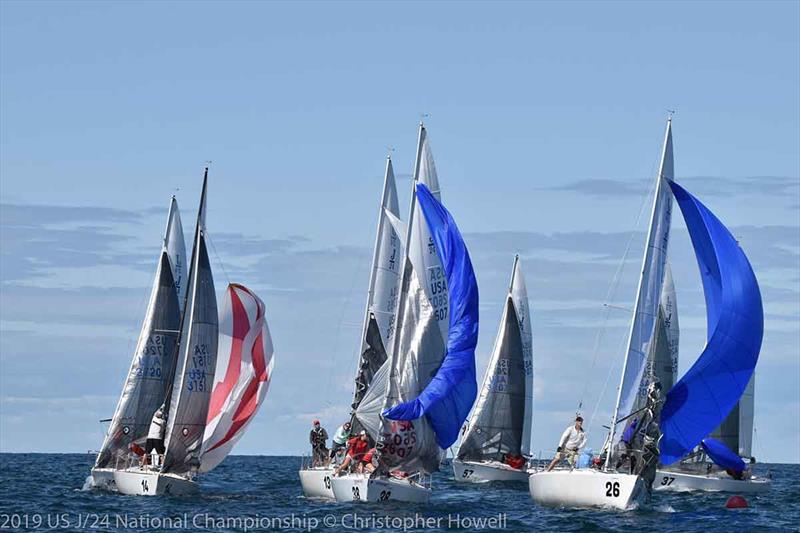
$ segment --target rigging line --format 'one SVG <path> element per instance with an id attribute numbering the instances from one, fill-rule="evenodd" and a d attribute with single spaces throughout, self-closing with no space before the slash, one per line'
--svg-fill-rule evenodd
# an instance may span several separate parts
<path id="1" fill-rule="evenodd" d="M 334 373 L 337 368 L 338 350 L 345 312 L 352 296 L 356 282 L 362 273 L 361 266 L 358 268 L 354 268 L 349 289 L 343 301 L 340 311 L 336 334 L 334 339 L 333 354 L 333 363 L 331 371 L 328 374 L 328 379 L 325 394 L 325 403 L 326 407 L 330 407 L 334 404 L 331 399 L 331 390 Z"/>
<path id="2" fill-rule="evenodd" d="M 204 231 L 204 235 L 209 243 L 210 243 L 215 257 L 219 266 L 222 270 L 225 277 L 228 285 L 232 284 L 231 283 L 230 278 L 225 268 L 223 261 L 218 253 L 212 238 L 210 234 L 207 229 Z"/>
<path id="3" fill-rule="evenodd" d="M 618 288 L 624 266 L 630 251 L 644 212 L 647 204 L 647 198 L 652 196 L 656 184 L 656 180 L 652 180 L 652 184 L 649 186 L 640 203 L 640 208 L 633 227 L 629 235 L 625 249 L 607 290 L 604 301 L 605 312 L 600 326 L 596 331 L 592 354 L 593 352 L 592 361 L 589 371 L 585 380 L 583 389 L 579 398 L 578 409 L 578 413 L 581 410 L 598 357 L 600 344 L 604 336 L 611 309 L 609 303 L 612 296 L 615 295 Z"/>
<path id="4" fill-rule="evenodd" d="M 618 368 L 616 362 L 612 362 L 611 364 L 599 396 L 591 415 L 588 419 L 586 432 L 589 431 L 596 416 L 603 398 L 608 387 L 611 377 L 616 369 Z M 620 339 L 619 345 L 617 349 L 617 353 L 623 350 L 626 339 L 624 336 Z"/>

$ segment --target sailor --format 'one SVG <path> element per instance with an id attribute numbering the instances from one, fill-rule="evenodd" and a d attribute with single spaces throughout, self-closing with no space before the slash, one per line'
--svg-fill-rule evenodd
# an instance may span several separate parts
<path id="1" fill-rule="evenodd" d="M 630 462 L 630 473 L 633 474 L 636 467 L 636 458 L 633 452 L 633 441 L 637 427 L 638 418 L 634 418 L 633 420 L 623 433 L 620 442 L 621 452 L 615 468 L 618 471 L 627 458 Z"/>
<path id="2" fill-rule="evenodd" d="M 374 446 L 365 453 L 358 465 L 357 470 L 360 473 L 365 473 L 370 474 L 375 471 L 379 463 L 379 454 Z"/>
<path id="3" fill-rule="evenodd" d="M 341 465 L 335 469 L 335 474 L 338 475 L 343 470 L 347 468 L 354 462 L 359 461 L 362 459 L 369 449 L 368 437 L 366 431 L 362 430 L 359 435 L 348 440 L 348 448 L 347 455 Z"/>
<path id="4" fill-rule="evenodd" d="M 148 465 L 151 452 L 155 449 L 160 458 L 165 452 L 164 442 L 165 426 L 164 413 L 163 415 L 164 406 L 162 405 L 157 409 L 152 418 L 147 436 L 145 448 L 145 453 L 142 458 L 142 465 Z"/>
<path id="5" fill-rule="evenodd" d="M 311 430 L 309 439 L 312 447 L 312 466 L 325 466 L 328 461 L 328 450 L 326 444 L 328 436 L 326 430 L 320 426 L 320 421 L 315 419 L 312 423 L 313 429 Z"/>
<path id="6" fill-rule="evenodd" d="M 335 433 L 332 439 L 332 446 L 330 452 L 330 457 L 332 460 L 340 449 L 346 448 L 347 441 L 350 435 L 351 423 L 348 421 L 340 426 Z"/>
<path id="7" fill-rule="evenodd" d="M 587 438 L 582 428 L 582 424 L 583 420 L 581 416 L 577 416 L 574 425 L 569 426 L 562 434 L 556 454 L 547 469 L 547 471 L 551 471 L 561 460 L 566 458 L 570 464 L 574 463 L 575 459 L 586 443 Z"/>

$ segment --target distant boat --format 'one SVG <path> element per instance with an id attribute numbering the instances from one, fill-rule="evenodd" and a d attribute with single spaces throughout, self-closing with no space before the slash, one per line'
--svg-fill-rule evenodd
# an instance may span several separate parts
<path id="1" fill-rule="evenodd" d="M 387 157 L 383 190 L 380 205 L 377 228 L 361 334 L 359 363 L 357 367 L 352 404 L 351 434 L 357 434 L 363 428 L 354 413 L 370 388 L 374 375 L 387 359 L 387 347 L 392 342 L 395 329 L 395 318 L 399 289 L 399 280 L 403 263 L 402 237 L 404 233 L 400 219 L 397 192 L 391 157 Z M 334 469 L 332 465 L 314 466 L 310 464 L 301 468 L 299 475 L 305 497 L 334 499 L 331 482 Z"/>
<path id="2" fill-rule="evenodd" d="M 213 277 L 206 244 L 205 221 L 208 169 L 205 173 L 186 290 L 181 314 L 177 311 L 180 288 L 171 283 L 165 272 L 163 251 L 159 287 L 164 290 L 164 297 L 152 299 L 148 316 L 167 316 L 169 321 L 152 330 L 153 334 L 170 335 L 171 342 L 158 355 L 171 355 L 159 382 L 162 388 L 139 392 L 134 405 L 127 390 L 141 390 L 142 373 L 130 374 L 119 404 L 128 406 L 143 426 L 134 439 L 119 443 L 110 431 L 106 440 L 115 443 L 106 456 L 102 450 L 97 460 L 104 459 L 103 468 L 111 468 L 112 481 L 106 471 L 97 474 L 93 468 L 93 479 L 102 478 L 101 486 L 132 495 L 190 494 L 197 490 L 195 479 L 198 474 L 213 469 L 225 458 L 242 434 L 266 395 L 273 364 L 273 347 L 264 315 L 264 304 L 256 295 L 241 285 L 232 284 L 228 288 L 222 322 L 222 343 L 218 345 L 220 331 Z M 144 453 L 141 447 L 154 412 L 163 404 L 166 425 L 163 460 L 141 466 L 139 457 Z M 142 367 L 142 358 L 137 355 L 133 366 Z"/>
<path id="3" fill-rule="evenodd" d="M 602 468 L 558 469 L 533 473 L 528 481 L 532 498 L 539 504 L 584 507 L 598 506 L 625 509 L 648 498 L 652 477 L 655 473 L 654 464 L 647 460 L 657 458 L 657 448 L 652 447 L 658 436 L 651 433 L 657 430 L 656 422 L 660 405 L 657 392 L 653 398 L 651 384 L 672 374 L 666 371 L 657 379 L 658 367 L 654 361 L 670 357 L 669 351 L 663 348 L 661 356 L 657 353 L 658 337 L 669 335 L 664 330 L 664 314 L 661 304 L 668 264 L 667 254 L 671 221 L 672 199 L 669 187 L 673 179 L 673 164 L 671 118 L 667 123 L 642 265 L 618 394 L 610 428 L 604 447 L 605 459 Z M 616 470 L 619 456 L 618 445 L 624 429 L 617 429 L 620 423 L 630 424 L 633 417 L 637 417 L 636 441 L 649 443 L 650 447 L 639 446 L 637 468 L 633 473 L 628 469 Z"/>
<path id="4" fill-rule="evenodd" d="M 477 285 L 468 252 L 454 221 L 440 201 L 438 181 L 425 127 L 420 125 L 410 210 L 405 242 L 405 255 L 394 341 L 387 361 L 374 376 L 372 384 L 356 410 L 358 420 L 378 443 L 379 467 L 371 474 L 354 473 L 332 478 L 332 488 L 337 501 L 388 501 L 427 502 L 431 493 L 429 475 L 438 469 L 445 450 L 453 444 L 476 396 L 474 352 L 478 333 L 478 296 Z"/>
<path id="5" fill-rule="evenodd" d="M 527 292 L 518 255 L 513 263 L 511 279 L 498 332 L 477 401 L 467 425 L 457 456 L 453 461 L 454 476 L 456 481 L 477 483 L 493 481 L 528 481 L 527 463 L 530 453 L 533 393 L 532 330 Z"/>

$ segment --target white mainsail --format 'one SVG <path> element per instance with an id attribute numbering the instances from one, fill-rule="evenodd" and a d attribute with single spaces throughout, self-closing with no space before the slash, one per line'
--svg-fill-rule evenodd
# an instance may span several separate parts
<path id="1" fill-rule="evenodd" d="M 384 409 L 414 399 L 422 392 L 439 368 L 445 355 L 448 332 L 448 297 L 445 273 L 425 219 L 416 200 L 416 192 L 413 188 L 405 246 L 406 254 L 397 317 L 397 326 L 393 347 L 389 355 L 389 381 L 384 403 Z M 433 472 L 438 469 L 442 451 L 437 444 L 434 432 L 426 416 L 412 421 L 396 421 L 383 419 L 381 427 L 382 457 L 389 465 L 411 471 Z M 424 183 L 436 198 L 440 198 L 438 179 L 424 126 L 421 123 L 412 186 L 419 182 Z"/>
<path id="2" fill-rule="evenodd" d="M 180 218 L 177 202 L 173 196 L 170 205 L 165 233 L 145 317 L 127 377 L 101 449 L 96 460 L 95 468 L 115 467 L 117 458 L 127 456 L 132 443 L 141 444 L 145 439 L 153 414 L 164 401 L 169 388 L 176 363 L 175 350 L 180 322 L 180 303 L 177 282 L 181 276 L 180 266 L 185 254 Z"/>
<path id="3" fill-rule="evenodd" d="M 622 433 L 617 427 L 617 420 L 626 417 L 632 412 L 644 377 L 648 359 L 656 337 L 656 328 L 666 268 L 672 206 L 672 194 L 667 182 L 673 180 L 673 159 L 671 125 L 671 118 L 667 124 L 660 166 L 656 181 L 655 194 L 635 303 L 624 364 L 608 441 L 613 450 Z M 610 463 L 612 454 L 607 454 L 606 466 Z"/>
<path id="4" fill-rule="evenodd" d="M 476 461 L 487 460 L 502 461 L 505 455 L 530 455 L 530 443 L 533 393 L 532 336 L 527 293 L 518 255 L 514 261 L 511 280 L 498 332 L 476 404 L 471 415 L 469 425 L 458 454 L 458 459 Z"/>
<path id="5" fill-rule="evenodd" d="M 395 180 L 391 158 L 387 157 L 387 161 L 372 262 L 362 330 L 359 363 L 356 375 L 354 395 L 352 409 L 357 409 L 368 390 L 375 374 L 387 359 L 387 352 L 392 343 L 395 329 L 395 318 L 399 289 L 399 281 L 403 260 L 402 235 L 398 232 L 399 218 L 399 208 Z M 358 431 L 357 424 L 353 431 Z"/>
<path id="6" fill-rule="evenodd" d="M 187 287 L 187 294 L 181 327 L 178 362 L 166 414 L 167 422 L 165 441 L 166 452 L 162 471 L 182 475 L 190 475 L 198 470 L 200 464 L 199 460 L 216 365 L 218 334 L 218 322 L 216 298 L 212 273 L 206 243 L 206 231 L 205 220 L 208 172 L 206 168 L 203 185 Z"/>
<path id="7" fill-rule="evenodd" d="M 265 314 L 265 305 L 257 295 L 242 285 L 230 284 L 225 296 L 225 302 L 220 319 L 220 332 L 217 365 L 202 446 L 200 472 L 208 472 L 221 463 L 244 433 L 266 396 L 274 366 L 273 345 Z"/>

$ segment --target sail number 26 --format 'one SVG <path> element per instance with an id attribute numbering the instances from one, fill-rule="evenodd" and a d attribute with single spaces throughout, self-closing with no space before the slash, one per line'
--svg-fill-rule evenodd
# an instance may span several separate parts
<path id="1" fill-rule="evenodd" d="M 605 486 L 606 488 L 606 497 L 618 497 L 620 494 L 620 486 L 619 482 L 606 482 Z"/>

